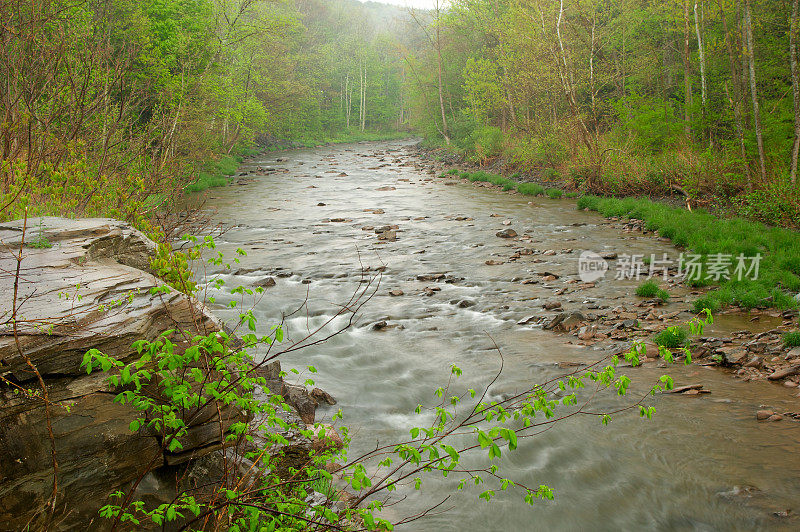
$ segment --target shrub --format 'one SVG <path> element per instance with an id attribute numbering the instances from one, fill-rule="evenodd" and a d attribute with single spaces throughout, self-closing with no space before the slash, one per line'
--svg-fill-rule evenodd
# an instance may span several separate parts
<path id="1" fill-rule="evenodd" d="M 563 195 L 563 191 L 559 189 L 551 188 L 552 189 L 547 189 L 545 192 L 547 196 L 551 199 L 560 199 Z"/>
<path id="2" fill-rule="evenodd" d="M 678 348 L 688 345 L 688 332 L 686 329 L 679 327 L 669 327 L 654 337 L 654 343 L 660 347 L 669 348 Z"/>
<path id="3" fill-rule="evenodd" d="M 553 168 L 547 168 L 542 172 L 543 178 L 547 181 L 555 181 L 559 180 L 561 176 L 559 172 Z"/>
<path id="4" fill-rule="evenodd" d="M 457 168 L 453 168 L 447 172 L 447 175 L 455 175 L 459 174 L 459 170 Z"/>
<path id="5" fill-rule="evenodd" d="M 569 192 L 565 193 L 565 195 L 566 198 L 573 199 L 578 197 L 578 193 L 576 192 Z"/>
<path id="6" fill-rule="evenodd" d="M 696 314 L 698 314 L 706 310 L 707 310 L 713 313 L 718 311 L 720 307 L 719 302 L 713 297 L 709 295 L 706 295 L 694 301 L 692 305 L 692 311 Z"/>

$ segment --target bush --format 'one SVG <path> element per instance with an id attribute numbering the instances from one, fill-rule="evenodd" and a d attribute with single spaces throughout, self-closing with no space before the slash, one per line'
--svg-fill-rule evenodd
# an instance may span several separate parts
<path id="1" fill-rule="evenodd" d="M 566 198 L 573 199 L 578 197 L 578 193 L 576 192 L 567 192 L 565 195 Z"/>
<path id="2" fill-rule="evenodd" d="M 553 168 L 545 168 L 542 173 L 544 179 L 550 182 L 559 180 L 561 176 L 559 172 Z"/>
<path id="3" fill-rule="evenodd" d="M 563 191 L 559 189 L 551 188 L 552 189 L 547 189 L 545 192 L 547 196 L 551 199 L 560 199 L 563 195 Z"/>
<path id="4" fill-rule="evenodd" d="M 689 335 L 686 329 L 679 327 L 669 327 L 654 337 L 654 343 L 661 347 L 673 349 L 686 346 L 689 342 L 688 337 Z"/>

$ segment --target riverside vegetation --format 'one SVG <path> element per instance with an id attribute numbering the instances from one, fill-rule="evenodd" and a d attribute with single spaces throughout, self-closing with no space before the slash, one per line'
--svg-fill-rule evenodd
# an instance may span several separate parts
<path id="1" fill-rule="evenodd" d="M 655 339 L 662 359 L 691 362 L 688 344 L 723 306 L 796 308 L 800 281 L 800 241 L 793 230 L 800 216 L 797 169 L 800 146 L 800 73 L 797 69 L 798 2 L 723 1 L 719 3 L 474 0 L 435 1 L 432 10 L 413 11 L 350 0 L 294 2 L 266 0 L 108 0 L 36 2 L 27 0 L 0 4 L 0 72 L 5 81 L 0 88 L 0 220 L 45 216 L 118 218 L 145 232 L 156 244 L 148 267 L 166 283 L 150 293 L 154 301 L 176 291 L 193 297 L 202 295 L 191 271 L 199 260 L 223 268 L 212 238 L 193 240 L 178 250 L 173 236 L 184 227 L 174 220 L 184 195 L 228 184 L 243 160 L 269 149 L 422 134 L 440 158 L 459 157 L 482 168 L 475 171 L 449 170 L 450 175 L 556 201 L 580 195 L 577 206 L 612 217 L 642 220 L 646 228 L 705 258 L 715 254 L 765 255 L 758 280 L 726 281 L 691 304 L 697 317 L 684 327 L 670 327 Z M 528 486 L 502 474 L 498 458 L 550 424 L 582 413 L 607 424 L 613 414 L 634 410 L 647 419 L 655 413 L 645 394 L 610 412 L 592 412 L 583 401 L 595 393 L 628 396 L 630 383 L 616 355 L 499 401 L 487 400 L 487 390 L 458 388 L 459 366 L 451 367 L 452 382 L 434 391 L 435 403 L 417 407 L 420 422 L 403 442 L 384 442 L 365 456 L 347 456 L 348 433 L 332 444 L 324 427 L 283 416 L 294 407 L 257 371 L 275 358 L 284 335 L 280 323 L 259 336 L 253 311 L 244 307 L 232 332 L 197 333 L 179 328 L 136 341 L 134 359 L 92 348 L 79 362 L 88 375 L 102 373 L 117 402 L 129 408 L 131 433 L 157 435 L 160 453 L 132 485 L 109 485 L 110 500 L 98 499 L 97 508 L 111 529 L 174 524 L 192 530 L 390 529 L 419 515 L 388 521 L 381 514 L 383 495 L 399 489 L 421 489 L 427 474 L 459 477 L 458 490 L 471 486 L 488 502 L 497 492 L 516 488 L 528 505 L 554 496 L 547 485 Z M 30 380 L 2 372 L 0 387 L 45 411 L 52 451 L 53 494 L 28 525 L 46 530 L 60 523 L 57 448 L 50 412 L 69 413 L 69 404 L 49 400 L 49 379 L 32 364 L 18 342 L 18 328 L 28 326 L 17 290 L 25 258 L 53 247 L 40 228 L 23 227 L 19 246 L 3 246 L 17 266 L 3 274 L 14 294 L 1 319 L 11 354 L 29 363 Z M 138 499 L 137 486 L 165 452 L 178 453 L 192 437 L 190 416 L 221 405 L 243 412 L 243 420 L 222 425 L 224 475 L 201 490 L 183 489 L 169 502 Z M 322 442 L 299 467 L 280 468 L 287 431 Z M 647 199 L 606 197 L 636 194 L 661 196 L 679 193 L 691 211 Z M 488 459 L 479 470 L 465 468 L 462 457 L 479 452 Z M 636 342 L 622 358 L 635 367 L 647 348 Z M 670 295 L 655 285 L 642 285 L 639 295 L 667 300 Z M 377 278 L 360 283 L 357 301 L 365 304 Z M 262 290 L 232 289 L 243 300 L 259 297 Z M 672 380 L 665 375 L 649 392 L 672 389 Z M 94 309 L 126 311 L 123 299 Z M 785 346 L 799 345 L 798 333 L 787 333 Z M 692 284 L 706 287 L 712 280 L 700 277 Z M 39 332 L 55 324 L 33 323 Z"/>

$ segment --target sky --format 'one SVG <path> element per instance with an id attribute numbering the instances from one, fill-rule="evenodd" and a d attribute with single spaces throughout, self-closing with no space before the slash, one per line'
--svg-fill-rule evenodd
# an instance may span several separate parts
<path id="1" fill-rule="evenodd" d="M 371 0 L 378 2 L 387 4 L 398 5 L 404 7 L 409 6 L 417 8 L 433 8 L 435 4 L 435 0 Z M 363 2 L 368 0 L 360 0 Z"/>

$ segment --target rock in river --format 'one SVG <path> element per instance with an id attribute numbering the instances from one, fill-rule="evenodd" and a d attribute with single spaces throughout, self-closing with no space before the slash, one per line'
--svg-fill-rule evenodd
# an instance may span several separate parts
<path id="1" fill-rule="evenodd" d="M 502 238 L 513 238 L 519 235 L 517 233 L 514 229 L 509 228 L 496 232 L 496 236 Z"/>

